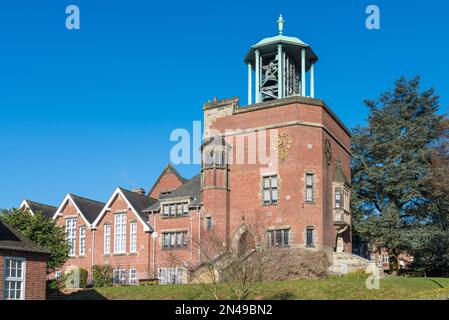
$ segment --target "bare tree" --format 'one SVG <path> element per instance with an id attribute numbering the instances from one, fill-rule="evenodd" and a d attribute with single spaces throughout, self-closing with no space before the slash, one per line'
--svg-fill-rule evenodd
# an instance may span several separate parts
<path id="1" fill-rule="evenodd" d="M 315 279 L 325 277 L 330 263 L 323 251 L 312 251 L 300 248 L 284 248 L 270 245 L 267 238 L 268 226 L 274 225 L 268 221 L 260 219 L 254 221 L 246 221 L 242 220 L 242 225 L 237 231 L 229 247 L 225 246 L 222 239 L 214 231 L 207 231 L 202 234 L 201 242 L 194 244 L 201 249 L 201 263 L 193 271 L 193 281 L 201 284 L 205 290 L 216 299 L 225 298 L 230 291 L 233 298 L 241 300 L 249 298 L 258 282 L 265 281 L 293 279 Z M 262 215 L 254 215 L 259 217 Z"/>
<path id="2" fill-rule="evenodd" d="M 215 232 L 208 231 L 203 234 L 200 243 L 195 243 L 201 250 L 201 262 L 193 272 L 194 276 L 193 281 L 202 284 L 203 288 L 208 292 L 216 299 L 220 299 L 222 295 L 221 290 L 230 291 L 235 299 L 243 300 L 248 298 L 251 293 L 256 282 L 262 280 L 265 272 L 264 265 L 267 260 L 264 256 L 272 251 L 265 250 L 265 236 L 266 228 L 259 223 L 252 224 L 243 224 L 237 232 L 241 232 L 229 247 L 223 246 L 223 239 L 219 238 Z"/>

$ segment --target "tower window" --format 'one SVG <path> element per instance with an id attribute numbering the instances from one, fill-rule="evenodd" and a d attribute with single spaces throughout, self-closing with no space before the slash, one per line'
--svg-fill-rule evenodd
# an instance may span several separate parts
<path id="1" fill-rule="evenodd" d="M 314 181 L 314 175 L 309 173 L 307 174 L 306 175 L 306 202 L 313 202 L 314 200 L 313 195 Z"/>
<path id="2" fill-rule="evenodd" d="M 314 247 L 314 229 L 312 228 L 307 228 L 306 231 L 306 246 L 309 247 Z"/>
<path id="3" fill-rule="evenodd" d="M 337 208 L 341 208 L 341 193 L 340 191 L 336 191 L 335 194 L 335 207 Z"/>
<path id="4" fill-rule="evenodd" d="M 263 203 L 266 205 L 273 204 L 277 204 L 278 202 L 278 177 L 276 176 L 270 176 L 268 177 L 263 177 Z"/>

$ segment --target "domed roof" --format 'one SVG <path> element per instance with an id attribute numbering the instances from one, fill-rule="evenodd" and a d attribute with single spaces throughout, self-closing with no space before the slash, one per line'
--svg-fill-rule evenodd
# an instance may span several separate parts
<path id="1" fill-rule="evenodd" d="M 309 45 L 296 37 L 287 36 L 283 35 L 283 31 L 284 21 L 281 14 L 278 21 L 279 29 L 279 34 L 275 36 L 265 38 L 260 41 L 251 47 L 244 59 L 245 64 L 252 64 L 254 69 L 254 64 L 255 56 L 254 58 L 255 51 L 259 51 L 261 56 L 267 54 L 277 52 L 277 46 L 282 45 L 284 51 L 292 58 L 294 62 L 298 65 L 300 64 L 300 58 L 301 52 L 304 48 L 306 51 L 306 70 L 310 69 L 311 62 L 314 62 L 318 60 L 317 56 Z"/>
<path id="2" fill-rule="evenodd" d="M 256 48 L 262 46 L 274 43 L 278 43 L 281 42 L 294 44 L 302 46 L 309 46 L 297 37 L 284 36 L 282 35 L 278 35 L 273 37 L 268 37 L 263 39 L 254 45 L 253 44 L 252 48 Z"/>

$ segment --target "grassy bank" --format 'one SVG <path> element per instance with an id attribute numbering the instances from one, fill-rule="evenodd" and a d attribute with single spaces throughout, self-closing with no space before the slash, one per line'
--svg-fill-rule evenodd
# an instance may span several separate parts
<path id="1" fill-rule="evenodd" d="M 381 279 L 379 289 L 367 290 L 364 279 L 345 277 L 333 277 L 328 279 L 315 280 L 278 281 L 274 282 L 258 283 L 251 292 L 250 299 L 328 299 L 337 300 L 392 299 L 396 300 L 405 299 L 449 299 L 449 278 L 401 278 L 397 277 Z M 212 299 L 212 297 L 202 285 L 197 285 L 193 285 L 141 286 L 129 286 L 89 289 L 69 296 L 68 299 L 86 299 L 153 300 L 173 299 L 177 300 Z M 220 285 L 219 290 L 221 299 L 232 299 L 232 295 L 226 285 Z"/>

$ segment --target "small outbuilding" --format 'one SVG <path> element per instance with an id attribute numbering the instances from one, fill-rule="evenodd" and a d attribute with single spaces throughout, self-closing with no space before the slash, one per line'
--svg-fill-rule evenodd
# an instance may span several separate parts
<path id="1" fill-rule="evenodd" d="M 31 241 L 22 236 L 5 223 L 0 220 L 0 300 L 45 300 L 46 296 L 46 281 L 47 277 L 46 270 L 47 262 L 50 252 L 41 248 Z"/>

